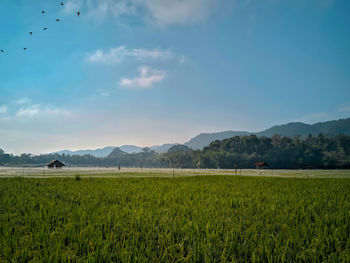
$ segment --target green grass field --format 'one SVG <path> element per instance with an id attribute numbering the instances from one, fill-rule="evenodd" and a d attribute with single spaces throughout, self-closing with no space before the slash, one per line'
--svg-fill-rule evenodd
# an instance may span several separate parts
<path id="1" fill-rule="evenodd" d="M 7 262 L 198 262 L 333 262 L 350 262 L 350 179 L 319 179 L 228 176 L 206 176 L 179 177 L 174 180 L 167 178 L 107 178 L 74 180 L 74 178 L 40 179 L 9 178 L 0 180 L 0 262 Z"/>

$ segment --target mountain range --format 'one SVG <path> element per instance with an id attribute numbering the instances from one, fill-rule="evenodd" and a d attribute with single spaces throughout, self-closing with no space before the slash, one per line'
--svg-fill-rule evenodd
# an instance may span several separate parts
<path id="1" fill-rule="evenodd" d="M 103 148 L 83 150 L 78 150 L 74 151 L 68 150 L 62 150 L 57 152 L 53 152 L 56 154 L 77 155 L 84 155 L 88 154 L 92 155 L 96 157 L 105 157 L 109 155 L 115 148 L 119 148 L 122 151 L 129 154 L 134 153 L 138 153 L 143 151 L 143 147 L 141 147 L 133 145 L 123 145 L 118 147 L 116 146 L 108 146 Z M 168 151 L 171 147 L 175 145 L 176 144 L 162 144 L 164 145 L 159 145 L 151 146 L 150 149 L 158 153 L 164 153 Z"/>
<path id="2" fill-rule="evenodd" d="M 195 149 L 202 149 L 210 144 L 213 140 L 221 140 L 235 136 L 252 135 L 270 137 L 276 134 L 283 136 L 293 137 L 298 136 L 305 137 L 309 135 L 317 135 L 320 133 L 327 135 L 337 135 L 339 134 L 350 135 L 350 118 L 344 119 L 322 122 L 311 124 L 307 124 L 300 122 L 293 122 L 281 125 L 277 125 L 259 132 L 237 131 L 227 131 L 211 133 L 201 133 L 183 144 L 190 148 Z M 105 147 L 93 150 L 82 150 L 74 151 L 64 150 L 55 153 L 62 154 L 79 155 L 90 154 L 96 157 L 107 157 L 116 147 L 114 146 Z M 120 150 L 126 153 L 134 153 L 143 152 L 142 147 L 131 145 L 124 145 L 119 147 Z M 150 148 L 156 152 L 161 153 L 167 152 L 170 148 L 177 144 L 165 144 L 152 146 Z"/>
<path id="3" fill-rule="evenodd" d="M 75 155 L 84 155 L 88 154 L 92 155 L 96 157 L 105 157 L 109 155 L 113 150 L 113 149 L 117 147 L 111 146 L 107 146 L 109 147 L 100 148 L 92 150 L 91 149 L 85 150 L 69 151 L 71 150 L 62 150 L 54 153 L 58 154 Z"/>

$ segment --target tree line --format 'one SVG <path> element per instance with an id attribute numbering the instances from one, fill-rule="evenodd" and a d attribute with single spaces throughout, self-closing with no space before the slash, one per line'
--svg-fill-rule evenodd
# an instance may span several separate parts
<path id="1" fill-rule="evenodd" d="M 264 161 L 268 164 L 270 168 L 281 169 L 320 168 L 326 168 L 331 169 L 340 168 L 345 169 L 350 168 L 350 136 L 343 135 L 333 136 L 326 136 L 322 134 L 315 136 L 310 135 L 305 138 L 297 137 L 291 138 L 274 135 L 270 138 L 264 137 L 258 137 L 254 135 L 244 136 L 237 136 L 227 139 L 214 141 L 202 150 L 193 150 L 184 145 L 176 145 L 170 148 L 167 153 L 160 154 L 150 150 L 149 148 L 144 148 L 143 152 L 130 154 L 123 152 L 118 148 L 114 149 L 111 154 L 106 157 L 95 157 L 91 155 L 77 155 L 55 154 L 39 155 L 23 154 L 18 156 L 6 153 L 0 149 L 0 165 L 16 166 L 43 166 L 52 160 L 57 159 L 63 162 L 68 166 L 102 166 L 107 167 L 112 166 L 137 167 L 212 168 L 232 169 L 235 168 L 254 168 L 256 162 Z"/>

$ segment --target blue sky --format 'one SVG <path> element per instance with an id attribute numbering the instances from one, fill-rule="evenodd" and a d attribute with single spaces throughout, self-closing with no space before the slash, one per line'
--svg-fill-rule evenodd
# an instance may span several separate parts
<path id="1" fill-rule="evenodd" d="M 259 131 L 276 124 L 298 121 L 311 123 L 350 116 L 350 2 L 345 0 L 89 0 L 66 0 L 64 6 L 60 6 L 60 1 L 1 0 L 0 13 L 0 49 L 4 50 L 0 55 L 0 148 L 13 153 L 31 152 L 36 154 L 65 149 L 80 149 L 129 144 L 144 146 L 174 142 L 183 143 L 201 132 L 213 132 L 227 130 Z"/>

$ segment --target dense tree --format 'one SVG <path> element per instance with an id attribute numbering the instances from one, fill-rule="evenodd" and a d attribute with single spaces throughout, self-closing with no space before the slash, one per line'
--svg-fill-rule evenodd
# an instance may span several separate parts
<path id="1" fill-rule="evenodd" d="M 219 168 L 228 168 L 232 169 L 237 165 L 238 168 L 255 168 L 254 163 L 260 161 L 264 161 L 268 163 L 270 167 L 275 168 L 295 169 L 308 167 L 319 168 L 350 168 L 350 136 L 340 135 L 331 137 L 320 134 L 314 137 L 311 134 L 304 139 L 297 137 L 292 138 L 275 135 L 270 138 L 262 137 L 258 137 L 254 135 L 244 136 L 237 136 L 227 139 L 214 141 L 202 150 L 193 150 L 183 145 L 176 145 L 170 148 L 168 152 L 163 154 L 159 154 L 146 147 L 141 153 L 128 154 L 122 151 L 118 148 L 114 149 L 108 157 L 102 158 L 95 157 L 91 155 L 85 155 L 81 156 L 75 155 L 56 154 L 40 155 L 23 154 L 19 156 L 10 155 L 0 149 L 0 165 L 25 165 L 42 166 L 54 159 L 58 159 L 69 166 L 111 166 L 146 167 Z"/>

